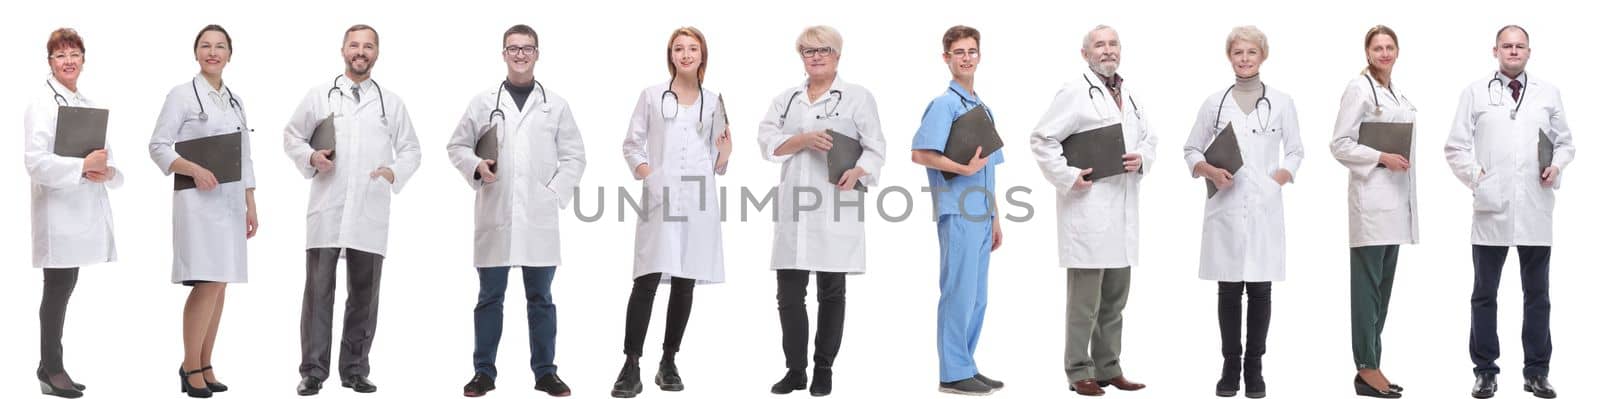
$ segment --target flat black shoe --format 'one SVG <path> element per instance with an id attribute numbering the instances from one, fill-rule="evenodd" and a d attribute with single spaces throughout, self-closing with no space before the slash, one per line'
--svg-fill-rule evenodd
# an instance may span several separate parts
<path id="1" fill-rule="evenodd" d="M 463 395 L 466 397 L 480 397 L 495 389 L 496 389 L 494 379 L 483 372 L 476 372 L 473 377 L 463 388 Z"/>
<path id="2" fill-rule="evenodd" d="M 535 385 L 535 389 L 546 393 L 551 396 L 558 397 L 565 397 L 571 394 L 570 387 L 562 381 L 558 375 L 554 374 L 550 374 L 538 379 Z"/>
<path id="3" fill-rule="evenodd" d="M 377 391 L 377 386 L 364 376 L 353 376 L 355 377 L 341 378 L 341 387 L 349 388 L 358 393 L 372 393 Z"/>
<path id="4" fill-rule="evenodd" d="M 939 385 L 939 392 L 946 393 L 974 396 L 982 396 L 992 394 L 993 388 L 985 384 L 974 377 L 952 382 L 941 382 Z"/>
<path id="5" fill-rule="evenodd" d="M 972 377 L 988 386 L 993 390 L 997 391 L 1003 389 L 1005 385 L 1002 381 L 992 379 L 979 373 Z"/>
<path id="6" fill-rule="evenodd" d="M 1386 391 L 1381 391 L 1373 387 L 1362 379 L 1357 375 L 1354 380 L 1354 388 L 1357 395 L 1362 396 L 1382 398 L 1399 398 L 1403 396 L 1399 393 L 1392 390 Z"/>
<path id="7" fill-rule="evenodd" d="M 640 371 L 637 365 L 629 363 L 624 365 L 613 387 L 611 396 L 617 398 L 633 398 L 643 391 L 642 384 L 640 380 Z"/>
<path id="8" fill-rule="evenodd" d="M 814 397 L 821 397 L 831 394 L 832 388 L 832 375 L 831 368 L 827 367 L 818 367 L 813 370 L 812 381 L 808 392 Z"/>
<path id="9" fill-rule="evenodd" d="M 783 377 L 771 387 L 770 393 L 775 394 L 788 394 L 794 391 L 799 390 L 806 389 L 807 377 L 803 369 L 789 369 Z"/>
<path id="10" fill-rule="evenodd" d="M 41 394 L 66 398 L 78 398 L 83 396 L 82 389 L 70 382 L 70 377 L 67 377 L 64 372 L 59 375 L 63 383 L 59 388 L 46 373 L 40 368 L 36 372 L 41 390 Z"/>
<path id="11" fill-rule="evenodd" d="M 214 393 L 205 387 L 201 387 L 197 388 L 189 385 L 188 380 L 190 376 L 201 374 L 206 370 L 204 368 L 190 371 L 184 371 L 180 365 L 180 380 L 181 392 L 192 398 L 210 398 Z"/>
<path id="12" fill-rule="evenodd" d="M 676 367 L 675 364 L 661 364 L 654 379 L 655 384 L 662 390 L 672 392 L 683 391 L 685 387 Z"/>
<path id="13" fill-rule="evenodd" d="M 296 391 L 297 395 L 302 396 L 311 396 L 319 394 L 323 384 L 323 380 L 314 377 L 306 376 L 298 383 Z"/>
<path id="14" fill-rule="evenodd" d="M 1548 380 L 1548 376 L 1535 376 L 1531 377 L 1526 377 L 1523 389 L 1537 397 L 1547 399 L 1556 398 L 1556 393 L 1553 387 Z"/>
<path id="15" fill-rule="evenodd" d="M 1490 398 L 1494 396 L 1498 388 L 1495 375 L 1490 373 L 1481 373 L 1476 375 L 1475 382 L 1471 394 L 1472 398 L 1483 399 Z"/>

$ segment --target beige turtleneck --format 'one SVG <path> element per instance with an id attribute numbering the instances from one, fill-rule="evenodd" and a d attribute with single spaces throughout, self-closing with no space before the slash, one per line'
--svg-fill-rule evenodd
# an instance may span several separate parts
<path id="1" fill-rule="evenodd" d="M 1265 88 L 1258 74 L 1250 77 L 1236 77 L 1236 83 L 1232 91 L 1232 95 L 1241 110 L 1245 114 L 1251 114 L 1255 109 L 1258 99 L 1262 97 Z"/>

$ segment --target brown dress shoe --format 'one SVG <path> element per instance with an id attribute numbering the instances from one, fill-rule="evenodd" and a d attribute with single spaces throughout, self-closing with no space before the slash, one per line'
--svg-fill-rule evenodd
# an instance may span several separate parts
<path id="1" fill-rule="evenodd" d="M 1145 384 L 1129 381 L 1123 376 L 1119 376 L 1108 380 L 1099 381 L 1097 383 L 1100 387 L 1111 386 L 1123 391 L 1136 391 L 1145 388 Z"/>
<path id="2" fill-rule="evenodd" d="M 1097 381 L 1090 379 L 1086 379 L 1074 382 L 1070 389 L 1080 395 L 1087 396 L 1101 396 L 1105 393 Z"/>

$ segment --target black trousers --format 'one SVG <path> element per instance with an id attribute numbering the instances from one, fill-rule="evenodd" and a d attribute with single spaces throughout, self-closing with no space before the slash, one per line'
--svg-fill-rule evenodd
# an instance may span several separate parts
<path id="1" fill-rule="evenodd" d="M 1551 248 L 1547 246 L 1518 246 L 1523 296 L 1522 344 L 1524 353 L 1524 377 L 1547 376 L 1553 349 L 1550 330 L 1549 268 Z M 1497 292 L 1504 263 L 1510 247 L 1473 245 L 1473 253 L 1475 275 L 1471 303 L 1471 329 L 1469 351 L 1475 365 L 1474 374 L 1498 374 L 1500 370 L 1494 361 L 1501 355 L 1497 331 Z"/>
<path id="2" fill-rule="evenodd" d="M 1271 282 L 1218 282 L 1218 315 L 1222 344 L 1222 351 L 1227 365 L 1224 371 L 1230 371 L 1242 362 L 1242 371 L 1247 378 L 1260 378 L 1262 368 L 1261 358 L 1266 353 L 1266 340 L 1271 317 Z M 1246 313 L 1241 305 L 1240 298 L 1247 293 L 1248 312 Z M 1245 343 L 1241 346 L 1241 324 L 1245 325 Z"/>
<path id="3" fill-rule="evenodd" d="M 41 359 L 40 366 L 47 374 L 64 373 L 62 338 L 64 330 L 65 314 L 69 300 L 75 288 L 79 272 L 78 268 L 48 268 L 43 270 L 44 277 L 41 304 L 39 309 L 40 329 L 40 343 Z"/>
<path id="4" fill-rule="evenodd" d="M 626 314 L 624 351 L 626 355 L 637 357 L 642 356 L 643 344 L 648 328 L 657 288 L 661 283 L 662 273 L 651 273 L 636 278 L 631 291 Z M 671 287 L 666 318 L 666 328 L 663 346 L 664 360 L 669 358 L 679 351 L 692 308 L 693 292 L 696 282 L 692 279 L 673 277 L 670 283 Z"/>
<path id="5" fill-rule="evenodd" d="M 348 281 L 342 338 L 340 345 L 339 374 L 342 379 L 368 375 L 370 371 L 369 355 L 374 339 L 377 322 L 383 256 L 352 249 L 342 249 L 345 253 Z M 300 376 L 326 380 L 329 376 L 333 314 L 340 248 L 315 248 L 307 250 L 306 276 L 300 329 L 301 337 L 302 361 L 299 367 Z"/>
<path id="6" fill-rule="evenodd" d="M 794 370 L 804 369 L 807 365 L 806 355 L 809 324 L 806 303 L 807 287 L 812 272 L 804 270 L 778 270 L 776 274 L 778 311 L 782 333 L 782 345 L 787 368 Z M 841 344 L 845 310 L 846 273 L 830 272 L 816 272 L 818 311 L 817 333 L 815 339 L 816 350 L 813 360 L 818 368 L 831 368 Z"/>

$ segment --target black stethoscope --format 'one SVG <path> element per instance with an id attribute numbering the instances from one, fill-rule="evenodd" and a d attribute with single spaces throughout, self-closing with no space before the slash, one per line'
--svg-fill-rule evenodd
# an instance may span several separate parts
<path id="1" fill-rule="evenodd" d="M 1092 103 L 1097 91 L 1103 99 L 1106 96 L 1104 90 L 1094 84 L 1094 83 L 1086 74 L 1083 77 L 1089 85 L 1088 89 L 1087 89 L 1089 97 Z M 1136 118 L 1142 119 L 1142 113 L 1132 95 L 1128 95 L 1128 100 L 1135 112 Z M 1094 103 L 1097 114 L 1103 114 L 1102 108 L 1099 103 Z"/>
<path id="2" fill-rule="evenodd" d="M 827 109 L 823 115 L 817 115 L 816 119 L 820 120 L 832 118 L 838 116 L 837 109 L 842 102 L 842 92 L 836 89 L 832 89 L 827 93 L 833 103 L 832 106 Z M 780 116 L 779 126 L 780 130 L 786 122 L 787 117 L 796 98 L 802 94 L 802 90 L 796 90 L 789 98 L 786 104 L 784 111 Z"/>
<path id="3" fill-rule="evenodd" d="M 1259 109 L 1262 102 L 1266 102 L 1266 116 L 1265 123 L 1258 114 L 1257 119 L 1258 125 L 1256 129 L 1252 129 L 1252 133 L 1261 133 L 1261 129 L 1265 129 L 1267 122 L 1270 122 L 1273 110 L 1273 106 L 1270 100 L 1267 96 L 1267 88 L 1263 82 L 1261 96 L 1255 101 L 1255 105 Z M 1221 124 L 1220 117 L 1224 105 L 1230 99 L 1229 95 L 1238 84 L 1230 86 L 1220 97 L 1215 120 L 1217 125 Z M 1222 129 L 1219 125 L 1217 128 Z"/>
<path id="4" fill-rule="evenodd" d="M 1486 86 L 1491 98 L 1490 106 L 1504 106 L 1505 104 L 1502 97 L 1505 95 L 1507 83 L 1501 79 L 1498 72 Z M 1515 121 L 1523 101 L 1527 96 L 1527 91 L 1528 87 L 1524 86 L 1522 92 L 1516 100 L 1516 107 L 1510 111 L 1510 118 Z M 1501 95 L 1494 95 L 1494 87 L 1499 87 Z M 1520 75 L 1526 77 L 1526 72 Z"/>
<path id="5" fill-rule="evenodd" d="M 1376 114 L 1381 116 L 1383 112 L 1382 104 L 1377 91 L 1375 82 L 1370 75 L 1364 74 L 1363 75 L 1369 82 L 1369 86 L 1371 89 L 1374 101 L 1375 109 Z M 1391 87 L 1386 87 L 1390 94 L 1398 100 L 1398 96 L 1393 91 Z"/>
<path id="6" fill-rule="evenodd" d="M 64 96 L 52 85 L 48 79 L 45 82 L 47 86 L 52 90 L 53 94 L 53 98 L 56 103 L 60 106 L 67 106 L 69 104 Z"/>
<path id="7" fill-rule="evenodd" d="M 379 121 L 385 125 L 388 124 L 386 107 L 382 89 L 380 85 L 374 80 L 369 79 L 374 85 L 378 94 L 380 102 L 381 120 Z M 334 93 L 337 93 L 341 96 L 345 95 L 343 91 L 338 85 L 338 78 L 344 75 L 341 74 L 336 76 L 333 80 L 333 84 L 327 95 L 330 105 L 332 104 L 332 98 Z"/>
<path id="8" fill-rule="evenodd" d="M 191 79 L 191 87 L 196 101 L 200 108 L 198 119 L 203 123 L 209 121 L 209 116 L 205 109 L 204 102 L 198 92 L 197 83 Z M 229 100 L 229 106 L 239 111 L 240 118 L 242 123 L 244 118 L 241 105 L 231 93 L 231 88 L 224 87 Z"/>
<path id="9" fill-rule="evenodd" d="M 667 90 L 662 94 L 661 101 L 661 114 L 664 119 L 675 119 L 678 113 L 678 102 L 679 98 L 676 92 L 672 90 L 669 83 Z M 701 98 L 696 101 L 699 103 L 699 116 L 697 120 L 696 129 L 698 131 L 704 128 L 703 120 L 704 116 L 705 99 Z M 697 85 L 697 92 L 703 95 L 703 83 Z M 669 108 L 673 111 L 670 115 L 666 112 Z M 667 101 L 668 97 L 671 97 L 671 102 Z"/>
<path id="10" fill-rule="evenodd" d="M 953 88 L 948 88 L 949 91 L 957 96 L 963 107 L 966 107 L 966 110 L 969 111 L 974 108 L 981 104 L 981 103 L 974 101 L 969 100 L 958 91 Z M 972 104 L 972 107 L 967 107 L 968 102 Z"/>
<path id="11" fill-rule="evenodd" d="M 497 90 L 495 101 L 495 107 L 489 114 L 488 122 L 491 124 L 496 116 L 500 117 L 503 122 L 505 119 L 505 114 L 501 108 L 500 104 L 501 96 L 505 87 L 510 83 L 504 80 Z M 551 110 L 546 93 L 541 83 L 534 79 L 533 85 L 538 91 L 541 96 L 541 111 L 547 113 Z"/>

